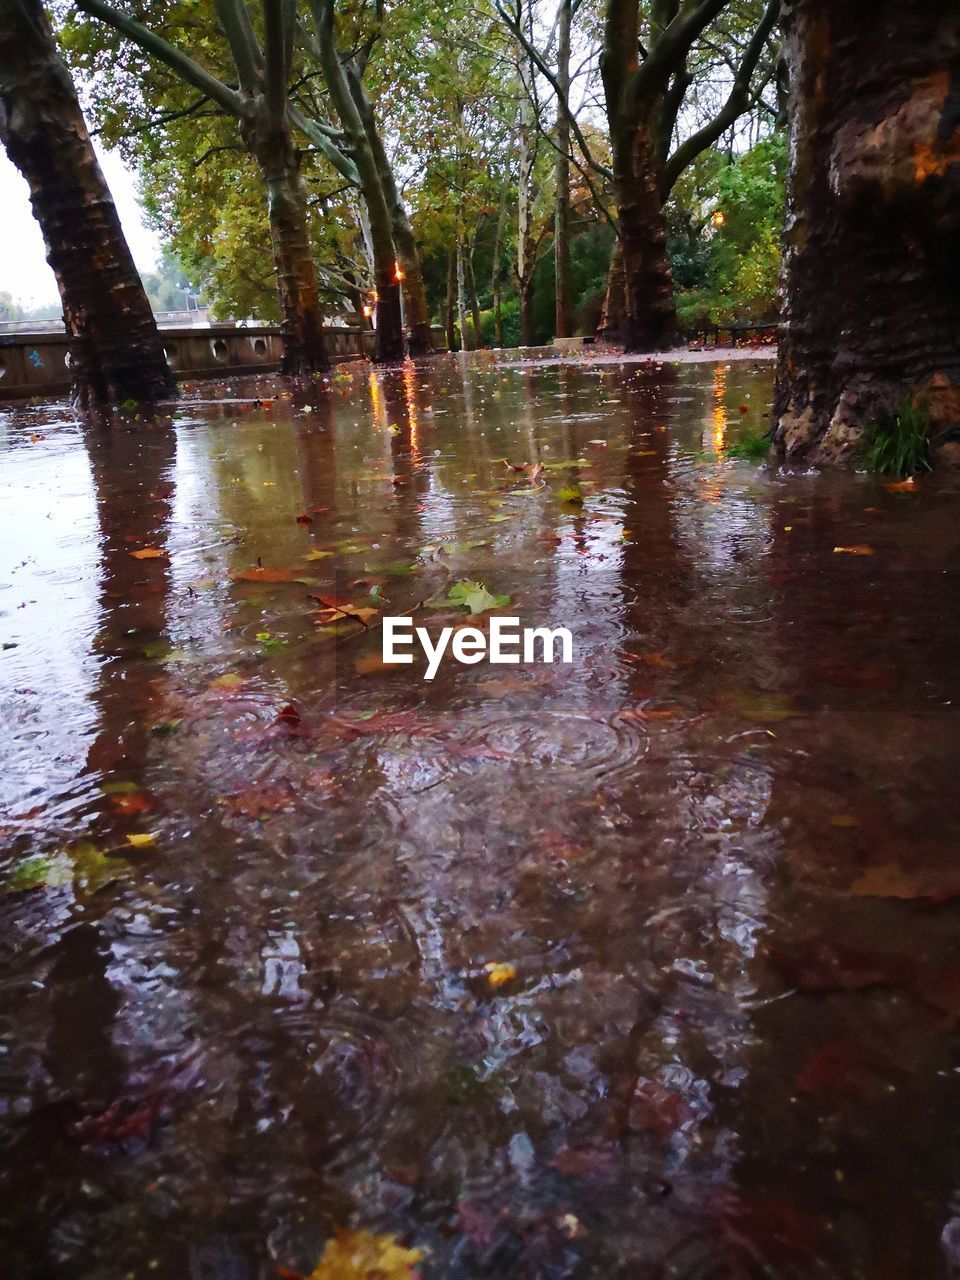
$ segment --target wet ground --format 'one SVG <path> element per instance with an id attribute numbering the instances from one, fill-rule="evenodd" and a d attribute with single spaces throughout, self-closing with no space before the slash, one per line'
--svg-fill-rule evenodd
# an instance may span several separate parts
<path id="1" fill-rule="evenodd" d="M 250 1280 L 283 1275 L 454 1278 L 940 1278 L 960 1256 L 958 739 L 958 483 L 947 476 L 895 491 L 866 476 L 786 474 L 726 456 L 743 429 L 763 429 L 773 376 L 769 364 L 462 364 L 452 356 L 420 369 L 339 372 L 331 390 L 283 398 L 182 404 L 172 417 L 84 432 L 65 406 L 0 408 L 0 718 L 0 1273 L 10 1278 Z M 571 628 L 573 665 L 499 666 L 382 669 L 378 618 L 412 611 L 433 628 L 467 620 L 446 597 L 458 581 L 479 581 L 525 624 Z M 348 1268 L 363 1249 L 382 1269 Z"/>

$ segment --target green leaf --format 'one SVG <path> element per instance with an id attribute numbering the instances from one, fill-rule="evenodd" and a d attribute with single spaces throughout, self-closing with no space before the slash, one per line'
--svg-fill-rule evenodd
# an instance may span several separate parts
<path id="1" fill-rule="evenodd" d="M 583 506 L 584 501 L 584 497 L 578 485 L 567 484 L 560 487 L 556 492 L 556 496 L 559 501 L 575 505 Z"/>
<path id="2" fill-rule="evenodd" d="M 510 603 L 510 595 L 493 596 L 482 583 L 463 580 L 453 585 L 448 593 L 447 602 L 452 605 L 464 607 L 472 614 L 478 614 L 486 611 L 503 607 Z"/>

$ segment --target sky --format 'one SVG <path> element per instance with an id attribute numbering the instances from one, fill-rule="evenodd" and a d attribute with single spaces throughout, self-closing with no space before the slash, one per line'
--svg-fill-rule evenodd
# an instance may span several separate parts
<path id="1" fill-rule="evenodd" d="M 9 292 L 15 301 L 24 305 L 40 305 L 59 302 L 59 297 L 53 275 L 45 260 L 42 237 L 31 211 L 27 184 L 0 148 L 0 293 Z M 119 155 L 106 153 L 95 141 L 96 150 L 119 212 L 124 231 L 138 269 L 142 272 L 154 271 L 159 255 L 159 240 L 155 232 L 146 226 L 137 200 L 134 174 L 124 166 Z"/>

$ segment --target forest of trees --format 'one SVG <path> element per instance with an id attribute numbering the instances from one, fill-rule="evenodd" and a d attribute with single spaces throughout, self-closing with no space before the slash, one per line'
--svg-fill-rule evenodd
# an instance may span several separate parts
<path id="1" fill-rule="evenodd" d="M 357 311 L 376 292 L 383 357 L 396 356 L 400 282 L 408 325 L 424 350 L 430 320 L 447 328 L 463 346 L 545 342 L 558 333 L 592 333 L 600 317 L 611 255 L 628 201 L 618 193 L 602 67 L 610 67 L 611 24 L 624 6 L 572 0 L 559 6 L 525 0 L 517 5 L 314 5 L 291 18 L 288 65 L 280 68 L 289 164 L 295 169 L 324 309 Z M 238 0 L 213 4 L 205 22 L 191 4 L 118 9 L 99 0 L 85 0 L 63 11 L 62 47 L 87 97 L 92 125 L 139 169 L 150 218 L 214 314 L 281 319 L 268 213 L 283 206 L 253 118 L 260 109 L 251 86 L 273 68 L 263 10 Z M 674 33 L 690 5 L 633 6 L 640 45 L 659 48 L 661 30 L 677 42 L 652 91 L 659 114 L 656 162 L 664 201 L 652 212 L 650 234 L 666 243 L 675 270 L 681 323 L 772 320 L 775 312 L 777 230 L 782 216 L 783 144 L 775 5 L 734 0 L 696 7 L 697 21 Z M 721 200 L 733 214 L 720 228 L 710 221 Z M 762 272 L 748 265 L 762 246 Z"/>

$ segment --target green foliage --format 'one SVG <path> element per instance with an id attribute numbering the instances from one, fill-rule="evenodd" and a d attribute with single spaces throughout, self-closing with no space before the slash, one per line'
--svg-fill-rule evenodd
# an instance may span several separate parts
<path id="1" fill-rule="evenodd" d="M 879 420 L 868 430 L 862 452 L 863 461 L 869 470 L 882 474 L 910 476 L 918 472 L 932 469 L 930 425 L 929 413 L 924 405 L 906 400 L 897 412 Z"/>
<path id="2" fill-rule="evenodd" d="M 780 264 L 780 237 L 784 212 L 787 153 L 785 135 L 775 132 L 741 155 L 729 159 L 715 151 L 704 152 L 679 181 L 667 208 L 669 247 L 681 327 L 687 329 L 717 325 L 774 323 L 778 314 L 777 292 Z M 711 214 L 719 208 L 725 217 L 722 226 L 714 227 Z"/>
<path id="3" fill-rule="evenodd" d="M 752 430 L 746 430 L 739 439 L 727 445 L 724 451 L 726 457 L 754 462 L 762 462 L 766 460 L 769 454 L 772 442 L 769 433 Z"/>

